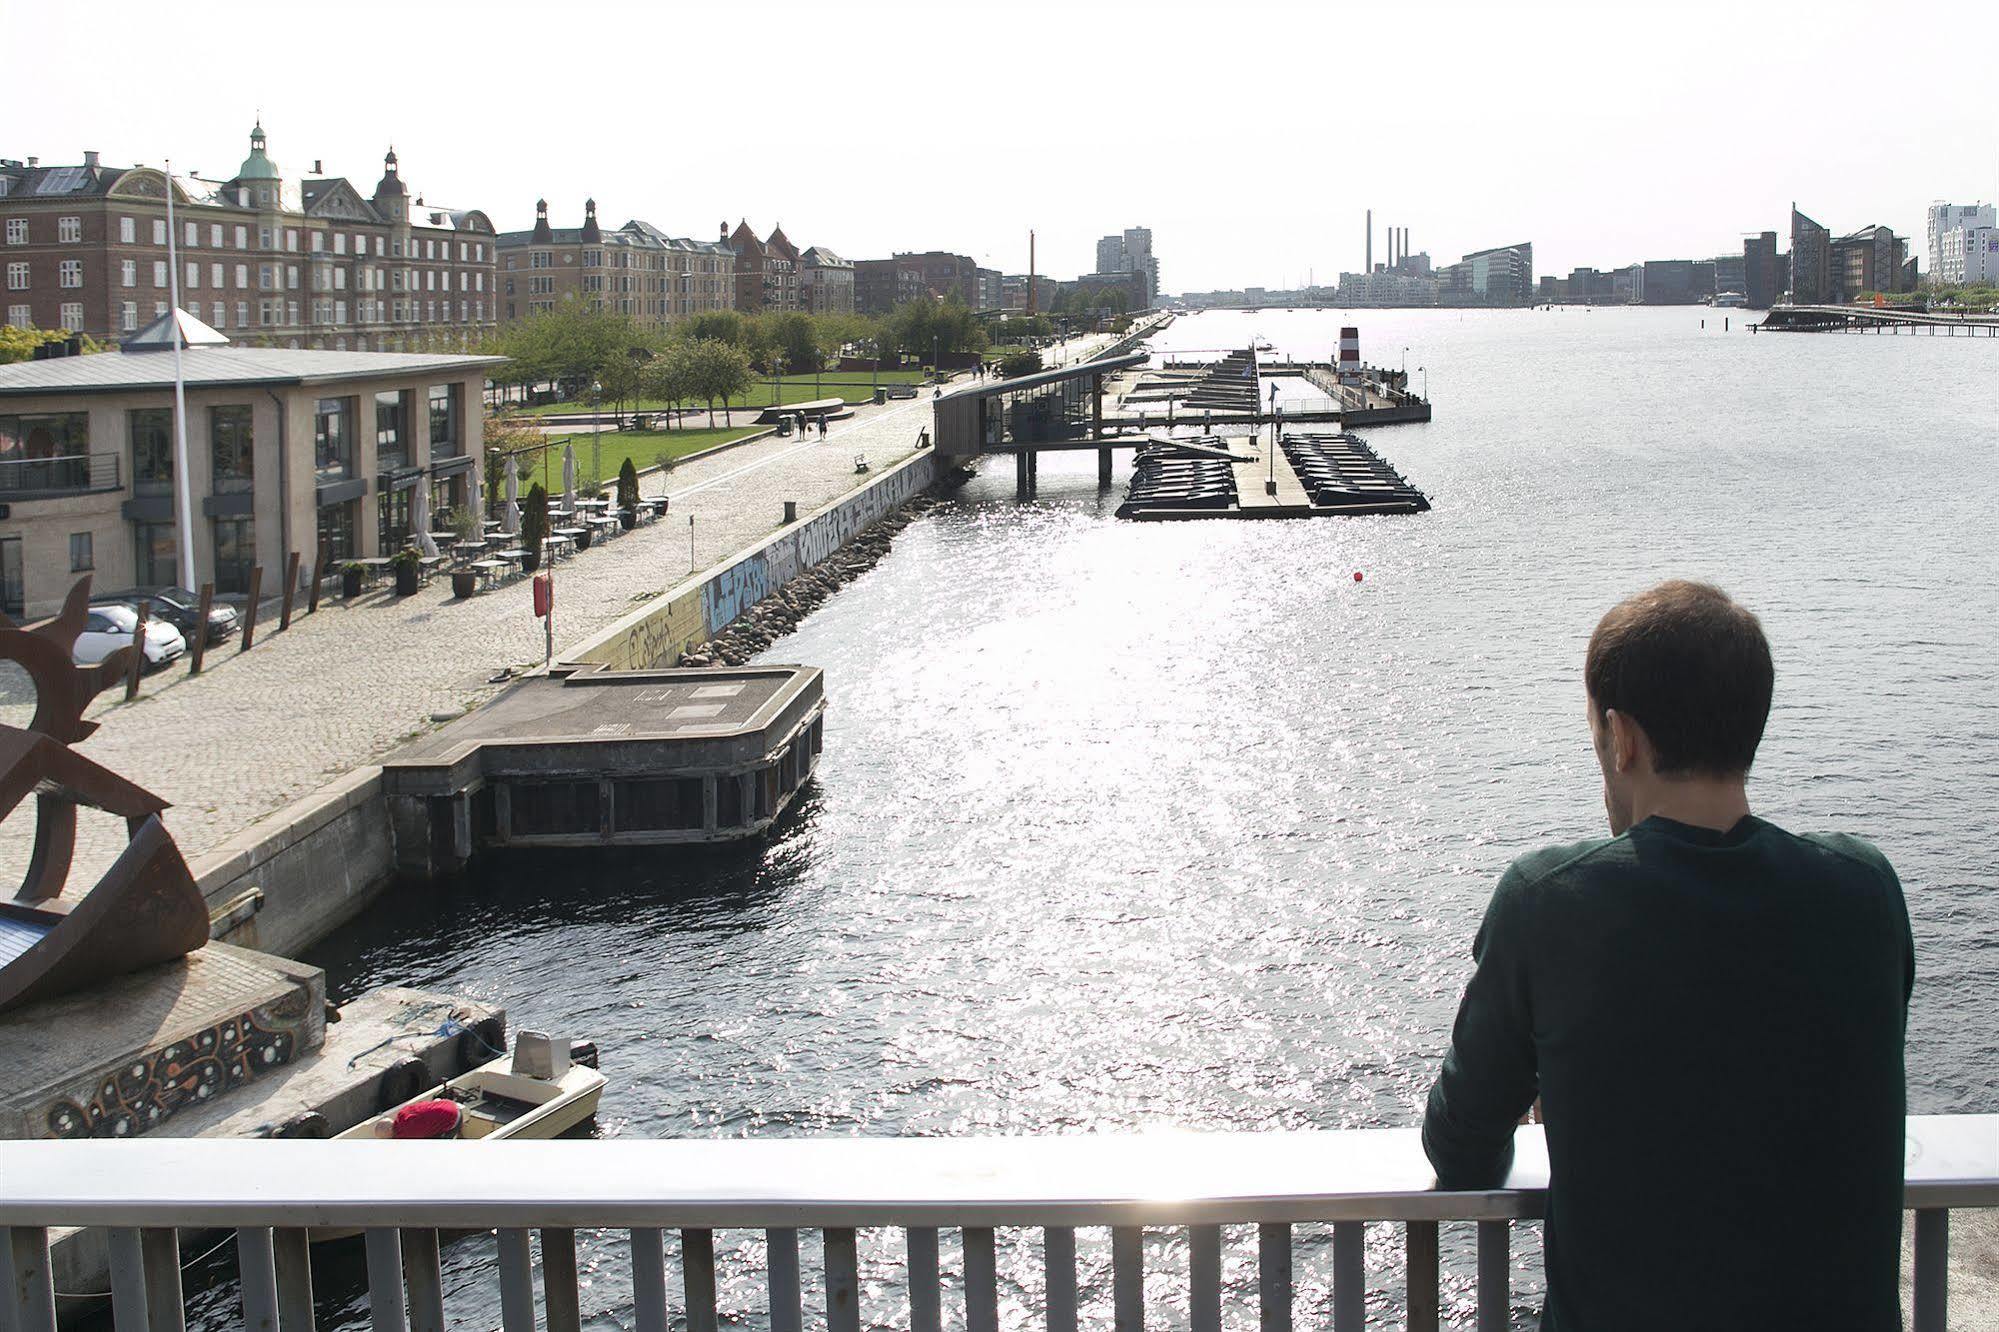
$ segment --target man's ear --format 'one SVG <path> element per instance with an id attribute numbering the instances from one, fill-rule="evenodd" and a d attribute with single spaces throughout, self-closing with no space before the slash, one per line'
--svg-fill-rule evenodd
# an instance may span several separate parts
<path id="1" fill-rule="evenodd" d="M 1649 749 L 1649 739 L 1636 721 L 1627 715 L 1614 709 L 1606 709 L 1604 714 L 1605 722 L 1610 734 L 1610 753 L 1612 770 L 1619 773 L 1629 772 L 1638 765 L 1641 755 Z"/>

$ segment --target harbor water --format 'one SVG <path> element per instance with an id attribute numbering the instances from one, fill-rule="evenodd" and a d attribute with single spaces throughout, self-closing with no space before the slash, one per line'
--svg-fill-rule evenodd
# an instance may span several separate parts
<path id="1" fill-rule="evenodd" d="M 1445 1044 L 1485 898 L 1511 856 L 1540 843 L 1597 835 L 1604 822 L 1584 721 L 1581 656 L 1594 621 L 1616 598 L 1669 575 L 1714 579 L 1761 614 L 1777 655 L 1778 695 L 1750 793 L 1758 812 L 1787 827 L 1858 831 L 1887 851 L 1906 885 L 1919 957 L 1907 1052 L 1912 1113 L 1999 1110 L 1999 911 L 1999 762 L 1999 355 L 1986 340 L 1746 333 L 1744 311 L 1670 310 L 1227 312 L 1178 320 L 1156 350 L 1239 348 L 1262 336 L 1282 355 L 1328 360 L 1343 322 L 1359 325 L 1365 360 L 1408 368 L 1437 404 L 1435 422 L 1369 431 L 1369 442 L 1435 505 L 1420 516 L 1247 523 L 1122 524 L 1110 516 L 1124 485 L 1100 494 L 1091 453 L 1044 457 L 1036 502 L 1014 501 L 1012 467 L 997 464 L 900 536 L 890 555 L 767 655 L 824 667 L 829 704 L 822 767 L 792 816 L 759 846 L 491 864 L 439 894 L 395 893 L 314 952 L 338 998 L 388 983 L 467 991 L 506 1003 L 515 1024 L 596 1040 L 609 1082 L 596 1132 L 647 1136 L 996 1134 L 1412 1125 Z M 498 1325 L 491 1239 L 471 1237 L 447 1249 L 447 1307 L 468 1328 Z M 632 1323 L 622 1236 L 583 1236 L 586 1320 L 605 1329 Z M 754 1327 L 765 1317 L 754 1236 L 722 1235 L 725 1316 Z M 1037 1236 L 1001 1233 L 1005 1327 L 1027 1327 L 1038 1304 Z M 321 1325 L 361 1327 L 366 1301 L 358 1254 L 322 1258 Z M 885 1325 L 906 1309 L 889 1235 L 864 1248 L 863 1317 Z M 1331 1233 L 1299 1230 L 1300 1325 L 1326 1322 Z M 1183 1239 L 1148 1236 L 1149 1283 L 1171 1321 L 1185 1312 Z M 1254 1326 L 1254 1246 L 1231 1235 L 1227 1320 Z M 1085 1313 L 1108 1317 L 1108 1239 L 1084 1237 Z M 1537 1306 L 1538 1242 L 1524 1227 L 1515 1244 L 1521 1326 Z M 1369 1259 L 1383 1284 L 1397 1271 L 1400 1234 L 1377 1226 Z M 1730 1114 L 1729 1088 L 1688 1086 L 1688 1117 Z M 1452 1267 L 1447 1301 L 1469 1304 L 1469 1268 Z M 220 1290 L 203 1298 L 217 1327 L 233 1317 Z"/>

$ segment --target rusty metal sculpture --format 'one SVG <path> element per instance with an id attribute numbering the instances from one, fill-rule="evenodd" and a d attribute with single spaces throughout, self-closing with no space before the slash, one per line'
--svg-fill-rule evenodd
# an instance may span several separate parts
<path id="1" fill-rule="evenodd" d="M 75 665 L 72 651 L 87 617 L 90 580 L 87 576 L 74 585 L 59 615 L 33 628 L 22 628 L 0 613 L 0 658 L 23 666 L 35 687 L 36 708 L 28 729 L 0 724 L 0 822 L 33 793 L 37 818 L 33 855 L 16 897 L 0 903 L 0 1011 L 183 956 L 205 944 L 210 930 L 205 902 L 159 816 L 168 803 L 70 748 L 98 728 L 81 716 L 92 697 L 122 679 L 136 645 L 121 647 L 93 666 Z M 128 845 L 97 884 L 75 900 L 61 898 L 73 860 L 79 805 L 101 809 L 127 820 Z"/>

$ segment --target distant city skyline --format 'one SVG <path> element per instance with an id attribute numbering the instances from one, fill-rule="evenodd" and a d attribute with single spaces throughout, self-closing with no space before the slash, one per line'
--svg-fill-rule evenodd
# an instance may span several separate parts
<path id="1" fill-rule="evenodd" d="M 1851 66 L 1856 57 L 1835 5 L 1498 11 L 1448 5 L 1398 7 L 1392 17 L 1285 4 L 1218 26 L 1200 11 L 1150 7 L 1135 50 L 1128 11 L 1023 2 L 1004 17 L 906 4 L 768 7 L 768 31 L 800 60 L 694 59 L 687 52 L 737 50 L 749 35 L 728 11 L 607 6 L 592 15 L 617 29 L 621 49 L 674 51 L 670 79 L 512 72 L 500 38 L 545 12 L 514 4 L 428 6 L 421 43 L 440 60 L 381 59 L 380 34 L 407 24 L 407 10 L 358 0 L 334 26 L 307 12 L 223 2 L 176 14 L 118 3 L 90 11 L 9 7 L 0 13 L 0 41 L 16 53 L 90 50 L 123 76 L 104 95 L 78 99 L 67 59 L 17 59 L 0 155 L 68 163 L 84 154 L 226 176 L 260 115 L 276 161 L 294 179 L 320 159 L 328 173 L 364 178 L 393 143 L 413 191 L 455 207 L 484 209 L 502 232 L 532 226 L 536 198 L 572 226 L 591 197 L 609 226 L 642 217 L 673 233 L 705 238 L 745 217 L 854 260 L 943 247 L 1010 274 L 1025 272 L 1031 227 L 1042 272 L 1066 278 L 1094 270 L 1097 239 L 1136 222 L 1152 230 L 1169 292 L 1330 282 L 1362 265 L 1364 212 L 1373 209 L 1378 259 L 1391 225 L 1442 264 L 1472 251 L 1530 240 L 1541 272 L 1739 252 L 1743 234 L 1785 227 L 1792 201 L 1840 233 L 1879 223 L 1922 246 L 1928 203 L 1999 196 L 1999 127 L 1969 79 L 1941 80 L 1890 112 L 1868 98 L 1815 99 L 1799 114 L 1792 78 Z M 135 116 L 146 61 L 192 47 L 231 79 Z M 1130 97 L 1150 71 L 1172 76 L 1172 109 Z M 271 52 L 311 52 L 314 66 L 340 69 L 338 93 Z M 1247 113 L 1262 132 L 1244 142 L 1242 72 L 1258 71 Z M 1101 79 L 1113 50 L 1128 77 Z M 160 89 L 176 87 L 174 65 L 159 63 Z M 1578 49 L 1643 57 L 1570 59 Z M 983 75 L 1006 70 L 1004 99 Z"/>

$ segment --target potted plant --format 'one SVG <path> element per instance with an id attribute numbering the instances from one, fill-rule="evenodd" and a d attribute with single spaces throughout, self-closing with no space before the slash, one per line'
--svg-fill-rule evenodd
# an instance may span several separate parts
<path id="1" fill-rule="evenodd" d="M 350 600 L 360 595 L 363 578 L 366 572 L 365 566 L 357 562 L 349 561 L 341 566 L 341 585 L 343 598 Z"/>
<path id="2" fill-rule="evenodd" d="M 620 522 L 624 530 L 629 531 L 635 527 L 639 497 L 639 485 L 636 467 L 632 459 L 627 456 L 620 467 L 617 478 L 617 504 Z"/>
<path id="3" fill-rule="evenodd" d="M 548 533 L 547 493 L 538 481 L 531 486 L 523 502 L 520 535 L 524 552 L 522 566 L 524 572 L 533 573 L 538 567 Z"/>
<path id="4" fill-rule="evenodd" d="M 454 598 L 467 599 L 475 595 L 477 588 L 477 571 L 469 568 L 461 568 L 452 570 L 452 585 Z"/>
<path id="5" fill-rule="evenodd" d="M 414 548 L 405 548 L 392 557 L 391 564 L 395 578 L 395 594 L 399 597 L 411 596 L 418 590 L 420 570 L 420 556 Z"/>

